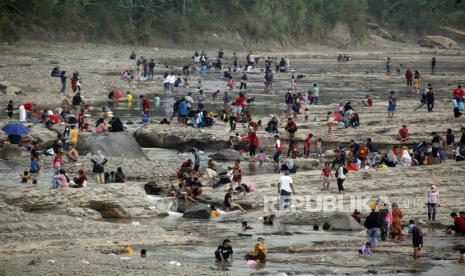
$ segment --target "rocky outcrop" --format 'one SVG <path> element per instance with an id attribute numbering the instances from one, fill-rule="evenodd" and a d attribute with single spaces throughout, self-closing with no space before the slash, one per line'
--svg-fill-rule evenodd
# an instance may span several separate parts
<path id="1" fill-rule="evenodd" d="M 323 229 L 328 230 L 352 231 L 359 231 L 364 229 L 365 228 L 361 225 L 348 213 L 337 212 L 329 216 L 329 217 L 326 221 L 323 226 Z"/>
<path id="2" fill-rule="evenodd" d="M 46 190 L 39 187 L 28 187 L 0 188 L 0 198 L 8 204 L 14 206 L 19 207 L 27 212 L 38 213 L 46 213 L 61 214 L 78 217 L 85 217 L 94 219 L 107 218 L 125 218 L 152 217 L 166 214 L 164 210 L 158 210 L 154 208 L 152 203 L 147 197 L 143 189 L 139 184 L 129 183 L 117 184 L 99 185 L 92 188 L 81 188 L 77 189 L 69 188 L 65 188 Z"/>
<path id="3" fill-rule="evenodd" d="M 31 139 L 31 140 L 36 142 L 38 143 L 40 147 L 45 149 L 50 147 L 58 138 L 58 130 L 49 129 L 42 124 L 35 124 L 30 126 L 30 132 L 28 135 Z"/>
<path id="4" fill-rule="evenodd" d="M 144 185 L 144 189 L 146 193 L 146 194 L 153 195 L 160 195 L 164 193 L 164 191 L 162 187 L 158 185 L 157 184 L 156 182 L 152 181 L 145 184 Z"/>
<path id="5" fill-rule="evenodd" d="M 321 162 L 317 159 L 311 158 L 297 158 L 293 160 L 295 165 L 298 169 L 314 169 L 318 167 L 320 163 Z"/>
<path id="6" fill-rule="evenodd" d="M 420 40 L 417 42 L 423 47 L 433 48 L 446 49 L 452 49 L 457 47 L 458 46 L 457 42 L 450 38 L 442 36 L 425 36 Z"/>
<path id="7" fill-rule="evenodd" d="M 215 149 L 222 148 L 226 140 L 226 134 L 220 134 L 216 128 L 208 129 L 199 129 L 190 127 L 182 128 L 177 126 L 165 125 L 154 125 L 149 125 L 139 128 L 134 134 L 136 141 L 143 147 L 152 147 L 169 148 L 173 149 L 193 147 L 208 149 Z"/>
<path id="8" fill-rule="evenodd" d="M 227 149 L 223 149 L 225 150 L 222 150 L 210 155 L 209 157 L 214 160 L 221 161 L 228 161 L 241 160 L 242 162 L 243 158 L 242 155 L 238 152 L 233 150 Z"/>
<path id="9" fill-rule="evenodd" d="M 9 99 L 13 99 L 19 95 L 21 95 L 23 94 L 22 89 L 12 85 L 10 82 L 6 81 L 1 81 L 0 84 L 0 91 L 3 95 Z"/>
<path id="10" fill-rule="evenodd" d="M 209 219 L 211 215 L 209 206 L 205 204 L 196 204 L 198 205 L 193 205 L 185 210 L 184 215 L 183 213 L 183 218 L 198 219 Z"/>
<path id="11" fill-rule="evenodd" d="M 14 160 L 18 160 L 22 159 L 22 151 L 18 146 L 11 144 L 6 144 L 1 147 L 0 150 L 0 159 L 5 160 L 10 160 L 8 161 Z"/>
<path id="12" fill-rule="evenodd" d="M 112 157 L 122 157 L 130 159 L 142 158 L 146 158 L 146 157 L 142 150 L 133 137 L 128 134 L 124 132 L 108 132 L 110 133 L 100 134 L 82 135 L 79 140 L 77 145 L 77 149 L 79 153 L 84 155 L 88 153 L 95 154 L 100 150 L 105 156 Z"/>

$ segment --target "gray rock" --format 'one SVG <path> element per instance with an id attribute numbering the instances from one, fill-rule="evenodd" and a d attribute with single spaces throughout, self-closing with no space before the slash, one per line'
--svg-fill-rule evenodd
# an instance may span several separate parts
<path id="1" fill-rule="evenodd" d="M 80 154 L 84 155 L 88 153 L 95 154 L 100 150 L 105 156 L 112 157 L 122 157 L 130 159 L 147 158 L 144 153 L 140 147 L 136 142 L 133 137 L 128 134 L 124 132 L 108 132 L 110 133 L 100 134 L 82 135 L 79 140 L 77 145 L 77 149 Z"/>
<path id="2" fill-rule="evenodd" d="M 364 227 L 357 222 L 349 213 L 337 212 L 332 214 L 331 214 L 324 224 L 323 229 L 328 230 L 354 231 L 359 231 L 364 229 Z"/>
<path id="3" fill-rule="evenodd" d="M 232 150 L 228 149 L 224 149 L 224 150 L 219 151 L 209 156 L 211 159 L 221 161 L 228 161 L 241 160 L 242 162 L 243 158 L 242 156 L 239 152 Z"/>
<path id="4" fill-rule="evenodd" d="M 118 202 L 111 200 L 91 200 L 89 203 L 89 208 L 93 209 L 100 213 L 103 219 L 104 218 L 130 218 L 131 216 L 129 212 Z"/>
<path id="5" fill-rule="evenodd" d="M 208 205 L 204 204 L 196 204 L 198 205 L 194 205 L 185 210 L 184 215 L 183 213 L 183 218 L 200 219 L 209 219 L 211 215 L 210 213 L 211 211 Z"/>
<path id="6" fill-rule="evenodd" d="M 155 195 L 160 195 L 164 193 L 163 189 L 160 185 L 159 187 L 156 182 L 152 181 L 145 184 L 144 185 L 144 189 L 146 193 L 146 194 Z"/>
<path id="7" fill-rule="evenodd" d="M 294 159 L 294 163 L 297 168 L 302 169 L 314 169 L 314 168 L 319 166 L 320 162 L 318 159 L 310 158 L 296 158 L 298 159 Z"/>
<path id="8" fill-rule="evenodd" d="M 420 40 L 417 42 L 423 47 L 433 48 L 446 49 L 452 49 L 457 47 L 458 46 L 457 42 L 450 38 L 442 36 L 425 36 Z"/>
<path id="9" fill-rule="evenodd" d="M 5 144 L 0 150 L 0 159 L 7 160 L 17 160 L 21 159 L 22 153 L 21 149 L 17 146 L 12 144 Z"/>
<path id="10" fill-rule="evenodd" d="M 27 135 L 32 139 L 30 140 L 37 142 L 41 148 L 49 148 L 58 138 L 58 132 L 54 130 L 50 129 L 49 129 L 42 124 L 38 124 L 36 125 L 32 125 L 30 128 L 31 132 Z"/>

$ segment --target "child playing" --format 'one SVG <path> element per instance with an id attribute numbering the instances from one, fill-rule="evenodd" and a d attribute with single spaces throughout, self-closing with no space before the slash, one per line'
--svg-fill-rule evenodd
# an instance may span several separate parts
<path id="1" fill-rule="evenodd" d="M 371 254 L 372 247 L 370 242 L 365 243 L 367 244 L 361 246 L 358 250 L 360 254 Z"/>
<path id="2" fill-rule="evenodd" d="M 304 156 L 308 158 L 309 156 L 309 154 L 311 150 L 311 140 L 313 136 L 312 134 L 308 134 L 308 135 L 305 141 L 304 148 Z"/>
<path id="3" fill-rule="evenodd" d="M 259 153 L 258 155 L 257 153 L 257 158 L 259 162 L 259 165 L 262 166 L 265 159 L 265 154 L 263 149 L 261 149 Z"/>
<path id="4" fill-rule="evenodd" d="M 308 108 L 305 108 L 304 111 L 304 118 L 305 122 L 308 122 L 309 120 L 308 112 Z"/>
<path id="5" fill-rule="evenodd" d="M 327 121 L 328 131 L 328 135 L 331 135 L 332 130 L 334 122 L 334 118 L 332 114 L 332 112 L 328 112 L 327 115 Z"/>
<path id="6" fill-rule="evenodd" d="M 20 183 L 24 184 L 28 184 L 27 183 L 30 178 L 29 172 L 28 171 L 24 171 L 23 174 L 19 174 L 21 178 L 21 182 Z"/>
<path id="7" fill-rule="evenodd" d="M 325 162 L 324 167 L 322 170 L 321 176 L 320 176 L 323 181 L 323 190 L 325 191 L 329 191 L 329 187 L 332 175 L 331 168 L 329 162 Z"/>

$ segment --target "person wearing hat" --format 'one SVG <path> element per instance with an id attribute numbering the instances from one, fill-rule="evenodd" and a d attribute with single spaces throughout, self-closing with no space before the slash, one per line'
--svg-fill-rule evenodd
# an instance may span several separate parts
<path id="1" fill-rule="evenodd" d="M 437 207 L 439 207 L 439 193 L 435 185 L 432 185 L 430 189 L 427 193 L 427 201 L 428 219 L 429 221 L 432 220 L 434 221 L 436 216 Z"/>
<path id="2" fill-rule="evenodd" d="M 262 262 L 266 261 L 267 249 L 264 239 L 261 237 L 260 236 L 257 240 L 256 244 L 255 244 L 253 252 L 249 254 L 246 254 L 244 258 L 247 261 L 252 260 Z"/>
<path id="3" fill-rule="evenodd" d="M 419 257 L 420 257 L 419 253 L 423 247 L 423 238 L 426 234 L 422 231 L 420 224 L 424 224 L 424 221 L 420 220 L 412 227 L 412 234 L 413 252 L 413 256 L 414 262 L 418 262 Z"/>

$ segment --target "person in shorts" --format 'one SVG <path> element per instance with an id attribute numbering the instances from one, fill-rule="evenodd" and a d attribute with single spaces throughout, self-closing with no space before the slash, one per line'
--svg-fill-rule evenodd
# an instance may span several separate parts
<path id="1" fill-rule="evenodd" d="M 331 180 L 332 175 L 331 168 L 329 162 L 325 162 L 324 167 L 322 170 L 321 176 L 320 176 L 323 181 L 323 190 L 325 191 L 329 191 L 329 187 Z"/>

